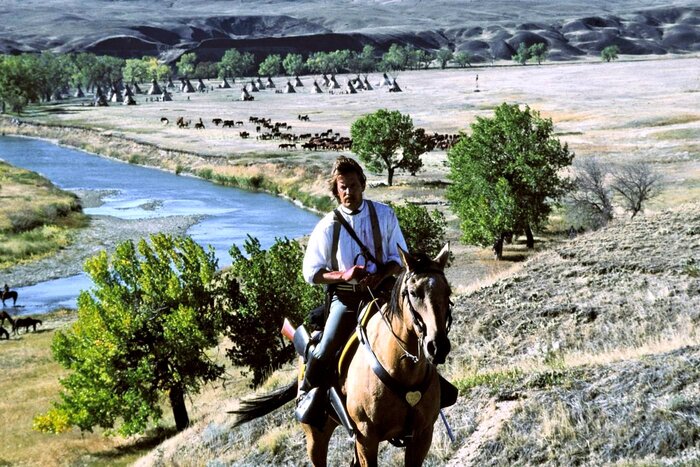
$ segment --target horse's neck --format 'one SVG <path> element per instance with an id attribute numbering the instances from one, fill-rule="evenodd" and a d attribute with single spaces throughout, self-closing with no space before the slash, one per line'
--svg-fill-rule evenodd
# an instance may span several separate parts
<path id="1" fill-rule="evenodd" d="M 426 366 L 429 364 L 423 353 L 418 337 L 400 313 L 385 318 L 380 316 L 375 322 L 373 338 L 369 338 L 372 342 L 372 347 L 379 360 L 391 375 L 408 385 L 417 384 L 422 381 L 426 373 Z M 418 363 L 407 356 L 406 351 L 415 356 L 420 356 Z M 387 324 L 387 320 L 391 327 L 391 330 Z"/>

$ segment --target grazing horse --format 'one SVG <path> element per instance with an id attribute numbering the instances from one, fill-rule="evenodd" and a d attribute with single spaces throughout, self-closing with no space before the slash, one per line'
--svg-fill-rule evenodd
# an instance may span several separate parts
<path id="1" fill-rule="evenodd" d="M 443 271 L 450 253 L 447 245 L 434 260 L 423 254 L 413 255 L 400 251 L 404 269 L 397 279 L 390 301 L 368 320 L 366 326 L 358 326 L 360 346 L 340 373 L 337 386 L 344 397 L 355 439 L 355 454 L 354 465 L 376 466 L 379 442 L 388 441 L 405 447 L 405 466 L 421 466 L 432 444 L 433 429 L 441 407 L 441 379 L 435 365 L 444 362 L 450 350 L 448 332 L 451 321 L 450 288 Z M 273 393 L 241 402 L 241 408 L 233 412 L 238 415 L 235 426 L 271 412 L 296 397 L 296 381 L 289 386 Z M 339 421 L 328 417 L 321 426 L 302 424 L 307 439 L 307 452 L 314 466 L 326 466 L 329 440 Z M 454 403 L 457 393 L 453 392 L 442 401 L 444 406 Z M 384 367 L 384 375 L 376 366 Z"/>
<path id="2" fill-rule="evenodd" d="M 4 324 L 5 319 L 7 319 L 12 327 L 13 325 L 14 327 L 14 320 L 6 311 L 2 311 L 1 313 L 0 311 L 0 326 Z"/>
<path id="3" fill-rule="evenodd" d="M 24 326 L 25 332 L 29 333 L 29 328 L 32 327 L 34 332 L 36 332 L 36 328 L 37 324 L 41 325 L 43 320 L 36 319 L 29 317 L 21 318 L 16 319 L 13 325 L 13 334 L 19 334 L 19 329 Z"/>
<path id="4" fill-rule="evenodd" d="M 4 307 L 6 305 L 5 302 L 8 299 L 12 298 L 13 300 L 13 306 L 15 306 L 18 297 L 18 293 L 15 291 L 10 290 L 6 290 L 1 292 L 1 299 Z"/>

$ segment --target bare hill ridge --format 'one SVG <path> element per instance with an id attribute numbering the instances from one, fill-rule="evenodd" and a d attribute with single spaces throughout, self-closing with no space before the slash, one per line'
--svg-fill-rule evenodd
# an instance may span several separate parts
<path id="1" fill-rule="evenodd" d="M 700 353 L 700 204 L 694 203 L 631 221 L 618 221 L 600 231 L 582 235 L 530 259 L 503 278 L 466 295 L 456 297 L 451 339 L 454 346 L 445 371 L 461 388 L 459 403 L 445 410 L 458 439 L 451 445 L 439 421 L 427 464 L 463 466 L 564 465 L 696 465 L 700 460 Z M 219 397 L 192 427 L 161 445 L 136 464 L 141 466 L 178 464 L 239 465 L 302 465 L 306 461 L 303 439 L 289 406 L 240 428 L 231 429 L 231 418 L 223 411 L 234 405 L 236 396 L 219 390 Z M 328 464 L 338 466 L 350 459 L 351 449 L 341 429 L 335 432 Z M 379 465 L 401 465 L 402 451 L 384 445 Z M 295 376 L 292 370 L 272 377 L 279 383 Z"/>
<path id="2" fill-rule="evenodd" d="M 299 2 L 276 0 L 252 3 L 212 1 L 193 6 L 190 2 L 155 0 L 149 3 L 99 0 L 88 6 L 76 0 L 49 2 L 8 0 L 0 13 L 0 52 L 11 53 L 50 50 L 57 52 L 88 51 L 125 57 L 159 54 L 169 61 L 188 51 L 195 50 L 202 59 L 217 60 L 232 47 L 261 54 L 298 52 L 329 51 L 341 48 L 359 49 L 365 44 L 373 44 L 383 51 L 393 42 L 408 43 L 425 49 L 437 49 L 446 46 L 471 52 L 476 62 L 511 58 L 520 42 L 550 44 L 550 60 L 567 60 L 586 55 L 597 55 L 607 45 L 617 45 L 622 53 L 642 55 L 700 51 L 700 4 L 694 1 L 672 2 L 619 0 L 614 2 L 595 1 L 591 2 L 496 1 L 483 4 L 453 0 L 439 0 L 428 4 L 419 0 L 387 1 L 364 0 L 323 2 L 319 0 Z"/>

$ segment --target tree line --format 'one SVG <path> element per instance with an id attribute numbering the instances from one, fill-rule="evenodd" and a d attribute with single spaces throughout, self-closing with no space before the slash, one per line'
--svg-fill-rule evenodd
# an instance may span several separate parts
<path id="1" fill-rule="evenodd" d="M 443 69 L 449 60 L 462 67 L 470 65 L 471 57 L 465 52 L 453 53 L 446 48 L 435 53 L 408 45 L 392 44 L 383 55 L 372 45 L 365 45 L 361 51 L 341 50 L 330 52 L 315 52 L 308 55 L 290 53 L 286 55 L 272 54 L 262 57 L 232 49 L 227 50 L 218 62 L 200 61 L 195 53 L 185 53 L 172 65 L 163 63 L 153 56 L 129 59 L 89 53 L 59 54 L 44 52 L 40 54 L 0 55 L 0 98 L 14 113 L 20 113 L 29 103 L 52 100 L 57 93 L 67 94 L 71 87 L 94 88 L 98 86 L 109 89 L 120 83 L 147 82 L 153 80 L 162 81 L 178 77 L 190 79 L 234 78 L 254 75 L 265 76 L 314 74 L 386 72 L 428 68 L 436 59 Z"/>

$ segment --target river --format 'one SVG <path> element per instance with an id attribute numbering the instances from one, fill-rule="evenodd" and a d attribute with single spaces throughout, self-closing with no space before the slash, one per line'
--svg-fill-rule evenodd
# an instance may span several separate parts
<path id="1" fill-rule="evenodd" d="M 233 244 L 242 246 L 248 234 L 259 239 L 264 249 L 274 243 L 275 238 L 295 238 L 308 234 L 318 220 L 318 216 L 300 208 L 288 201 L 268 194 L 254 193 L 217 185 L 194 177 L 180 176 L 160 170 L 125 163 L 64 147 L 42 140 L 14 137 L 0 137 L 0 158 L 13 165 L 39 173 L 61 188 L 69 191 L 96 190 L 107 193 L 100 206 L 83 209 L 90 216 L 111 216 L 121 219 L 142 219 L 196 215 L 202 218 L 186 232 L 201 246 L 212 245 L 221 268 L 232 263 L 228 251 Z M 39 283 L 31 286 L 16 288 L 19 295 L 18 307 L 12 311 L 17 314 L 43 313 L 59 307 L 75 308 L 78 291 L 91 288 L 92 283 L 85 273 Z"/>

